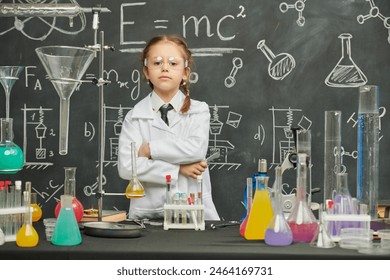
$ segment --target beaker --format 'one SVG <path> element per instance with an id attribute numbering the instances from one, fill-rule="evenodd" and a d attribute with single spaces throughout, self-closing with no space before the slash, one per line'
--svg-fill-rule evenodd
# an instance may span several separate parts
<path id="1" fill-rule="evenodd" d="M 56 223 L 53 234 L 51 239 L 51 243 L 55 245 L 64 246 L 72 246 L 80 244 L 82 241 L 82 239 L 79 228 L 73 209 L 72 204 L 73 196 L 69 195 L 61 195 L 61 209 L 58 217 Z"/>
<path id="2" fill-rule="evenodd" d="M 287 220 L 292 232 L 294 242 L 304 242 L 308 243 L 312 241 L 318 227 L 317 221 L 311 209 L 308 204 L 306 195 L 307 181 L 307 171 L 308 167 L 307 163 L 308 159 L 308 155 L 303 153 L 299 153 L 297 159 L 297 179 L 296 196 L 296 200 L 292 210 Z"/>
<path id="3" fill-rule="evenodd" d="M 132 175 L 126 189 L 125 194 L 128 199 L 133 198 L 141 198 L 145 196 L 145 193 L 144 188 L 139 180 L 138 181 L 137 174 L 136 166 L 137 164 L 136 159 L 136 155 L 135 142 L 131 142 L 131 149 L 132 169 Z"/>
<path id="4" fill-rule="evenodd" d="M 348 33 L 344 33 L 337 37 L 341 39 L 342 51 L 342 55 L 340 59 L 329 75 L 326 77 L 325 84 L 331 87 L 358 87 L 367 84 L 367 79 L 365 75 L 355 63 L 352 58 L 351 53 L 351 41 L 352 35 Z"/>
<path id="5" fill-rule="evenodd" d="M 30 196 L 30 192 L 28 191 L 24 191 L 23 194 L 23 200 L 24 204 L 23 204 L 26 208 L 26 213 L 25 211 L 23 225 L 19 230 L 16 236 L 16 242 L 17 246 L 22 247 L 36 247 L 39 241 L 39 237 L 35 229 L 32 224 L 31 214 L 30 203 L 31 205 Z M 26 186 L 27 184 L 29 182 L 26 182 Z"/>
<path id="6" fill-rule="evenodd" d="M 77 199 L 76 194 L 76 181 L 75 177 L 76 171 L 76 167 L 64 167 L 65 172 L 64 189 L 64 194 L 66 195 L 70 195 L 73 197 L 72 202 L 72 206 L 77 222 L 79 222 L 82 220 L 84 213 L 84 208 L 81 202 Z M 61 199 L 57 204 L 55 208 L 55 217 L 58 217 L 59 214 L 61 209 Z"/>
<path id="7" fill-rule="evenodd" d="M 282 169 L 279 165 L 275 169 L 275 180 L 273 194 L 274 192 L 273 209 L 274 213 L 273 217 L 266 230 L 264 239 L 266 244 L 272 246 L 289 246 L 292 242 L 292 233 L 290 228 L 286 220 L 283 212 L 282 199 Z"/>
<path id="8" fill-rule="evenodd" d="M 325 115 L 324 152 L 324 205 L 327 205 L 326 201 L 332 199 L 333 194 L 336 190 L 336 174 L 341 173 L 341 125 L 342 115 L 341 111 L 325 111 Z"/>
<path id="9" fill-rule="evenodd" d="M 32 213 L 32 222 L 36 222 L 40 220 L 42 216 L 42 211 L 41 207 L 37 204 L 37 193 L 31 193 L 31 202 L 30 206 L 31 206 L 33 210 Z"/>
<path id="10" fill-rule="evenodd" d="M 249 176 L 247 179 L 247 189 L 246 196 L 247 194 L 246 205 L 246 215 L 240 225 L 239 232 L 242 237 L 244 237 L 247 224 L 249 218 L 250 212 L 252 205 L 253 185 L 251 176 L 250 178 Z"/>
<path id="11" fill-rule="evenodd" d="M 264 240 L 266 230 L 274 214 L 270 197 L 268 190 L 268 184 L 269 176 L 265 177 L 256 177 L 256 189 L 253 201 L 248 220 L 244 236 L 248 240 Z"/>
<path id="12" fill-rule="evenodd" d="M 1 130 L 0 147 L 0 174 L 15 174 L 23 168 L 24 162 L 24 153 L 18 145 L 13 142 L 13 118 L 1 118 L 0 121 Z"/>
<path id="13" fill-rule="evenodd" d="M 358 149 L 357 172 L 357 197 L 361 205 L 362 204 L 366 204 L 368 208 L 368 213 L 372 219 L 377 219 L 378 188 L 379 180 L 379 87 L 374 85 L 366 85 L 359 88 L 359 94 L 358 127 Z"/>
<path id="14" fill-rule="evenodd" d="M 81 79 L 94 57 L 95 52 L 86 48 L 82 48 L 62 46 L 49 46 L 45 47 L 40 47 L 35 50 L 50 79 L 60 98 L 59 149 L 59 155 L 66 155 L 68 152 L 68 142 L 69 120 L 70 98 L 74 91 L 81 83 Z"/>
<path id="15" fill-rule="evenodd" d="M 2 85 L 4 89 L 6 98 L 6 118 L 8 119 L 10 116 L 10 95 L 12 88 L 18 77 L 24 68 L 24 66 L 0 66 L 0 82 Z"/>

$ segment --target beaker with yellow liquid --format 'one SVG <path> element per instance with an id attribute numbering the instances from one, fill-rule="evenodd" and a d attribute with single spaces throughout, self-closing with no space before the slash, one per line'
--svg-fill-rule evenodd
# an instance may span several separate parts
<path id="1" fill-rule="evenodd" d="M 138 179 L 137 177 L 136 162 L 136 155 L 135 142 L 131 142 L 131 157 L 132 163 L 131 161 L 132 167 L 132 173 L 131 178 L 125 192 L 125 194 L 128 199 L 137 198 L 141 198 L 145 196 L 145 192 L 144 188 L 141 183 Z"/>

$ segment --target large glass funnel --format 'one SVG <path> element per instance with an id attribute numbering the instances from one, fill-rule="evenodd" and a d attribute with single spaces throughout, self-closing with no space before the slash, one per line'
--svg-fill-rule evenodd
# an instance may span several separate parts
<path id="1" fill-rule="evenodd" d="M 66 155 L 68 151 L 68 141 L 69 119 L 70 98 L 74 91 L 79 86 L 82 77 L 92 61 L 94 57 L 94 51 L 85 48 L 62 46 L 48 46 L 44 47 L 36 48 L 36 52 L 60 98 L 60 118 L 59 153 L 62 155 Z"/>
<path id="2" fill-rule="evenodd" d="M 21 72 L 24 68 L 24 66 L 0 66 L 0 82 L 2 85 L 4 89 L 6 98 L 6 118 L 8 119 L 10 116 L 9 112 L 10 110 L 10 94 L 13 86 Z"/>

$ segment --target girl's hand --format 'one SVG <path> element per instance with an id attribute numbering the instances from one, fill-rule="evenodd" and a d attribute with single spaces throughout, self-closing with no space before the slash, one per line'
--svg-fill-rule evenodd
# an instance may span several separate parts
<path id="1" fill-rule="evenodd" d="M 147 157 L 149 160 L 151 157 L 149 143 L 143 143 L 140 147 L 138 153 L 138 157 Z"/>
<path id="2" fill-rule="evenodd" d="M 202 174 L 204 172 L 208 165 L 207 162 L 202 160 L 203 161 L 193 162 L 195 163 L 184 164 L 180 165 L 180 167 L 179 172 L 184 175 L 190 177 L 194 179 L 197 179 L 197 176 Z"/>

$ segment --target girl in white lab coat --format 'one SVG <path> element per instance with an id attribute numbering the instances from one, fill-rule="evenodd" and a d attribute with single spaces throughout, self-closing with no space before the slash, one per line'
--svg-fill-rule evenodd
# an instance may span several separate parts
<path id="1" fill-rule="evenodd" d="M 210 114 L 208 105 L 204 102 L 194 100 L 190 98 L 189 84 L 188 80 L 193 56 L 182 38 L 174 36 L 158 36 L 149 41 L 142 53 L 143 71 L 152 89 L 151 93 L 134 106 L 125 118 L 119 140 L 118 172 L 121 178 L 129 180 L 132 174 L 131 142 L 135 142 L 138 156 L 136 160 L 137 176 L 144 186 L 145 194 L 144 198 L 130 199 L 129 218 L 160 218 L 164 216 L 163 207 L 165 200 L 166 186 L 166 175 L 171 175 L 171 193 L 182 192 L 188 194 L 198 192 L 197 176 L 202 174 L 203 182 L 203 190 L 202 197 L 205 210 L 204 214 L 205 220 L 220 220 L 213 202 L 208 165 L 205 159 L 208 147 Z M 160 107 L 168 107 L 172 107 L 167 114 L 167 122 L 164 122 Z"/>

